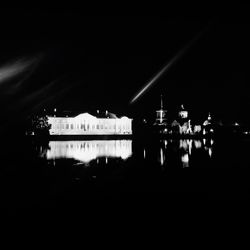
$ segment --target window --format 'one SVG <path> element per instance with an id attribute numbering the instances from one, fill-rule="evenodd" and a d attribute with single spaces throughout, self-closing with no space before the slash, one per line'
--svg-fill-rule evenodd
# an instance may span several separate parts
<path id="1" fill-rule="evenodd" d="M 81 123 L 81 129 L 85 128 L 84 127 L 83 123 L 82 125 Z"/>
<path id="2" fill-rule="evenodd" d="M 73 129 L 73 124 L 71 124 L 71 129 Z"/>
<path id="3" fill-rule="evenodd" d="M 97 129 L 99 129 L 99 124 L 97 124 Z"/>
<path id="4" fill-rule="evenodd" d="M 69 129 L 69 124 L 66 124 L 66 129 Z"/>

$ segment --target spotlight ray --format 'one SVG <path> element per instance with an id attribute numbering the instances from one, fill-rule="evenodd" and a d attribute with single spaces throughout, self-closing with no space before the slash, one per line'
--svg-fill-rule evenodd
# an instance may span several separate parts
<path id="1" fill-rule="evenodd" d="M 177 62 L 192 45 L 200 38 L 205 31 L 206 30 L 202 31 L 197 35 L 183 48 L 157 73 L 136 95 L 131 99 L 130 104 L 132 104 L 140 98 L 146 91 L 147 90 L 155 84 L 160 77 L 170 69 L 173 64 Z"/>

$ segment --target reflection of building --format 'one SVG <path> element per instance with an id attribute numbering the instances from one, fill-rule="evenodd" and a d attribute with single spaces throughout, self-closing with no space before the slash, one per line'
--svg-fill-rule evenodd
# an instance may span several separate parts
<path id="1" fill-rule="evenodd" d="M 87 163 L 95 159 L 102 157 L 109 157 L 126 159 L 132 155 L 132 140 L 92 140 L 90 141 L 50 141 L 49 145 L 50 149 L 48 150 L 46 155 L 47 159 L 67 158 L 71 158 Z"/>
<path id="2" fill-rule="evenodd" d="M 124 117 L 119 118 L 115 115 L 106 111 L 104 116 L 94 116 L 88 113 L 82 113 L 75 117 L 48 117 L 48 121 L 51 125 L 50 134 L 53 135 L 117 135 L 132 134 L 132 120 L 127 117 L 123 116 Z"/>

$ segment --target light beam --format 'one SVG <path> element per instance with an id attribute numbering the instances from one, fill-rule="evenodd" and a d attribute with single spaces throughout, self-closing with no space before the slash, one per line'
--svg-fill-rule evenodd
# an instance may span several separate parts
<path id="1" fill-rule="evenodd" d="M 148 83 L 134 96 L 130 102 L 130 104 L 134 103 L 141 95 L 147 91 L 145 90 L 147 90 L 155 84 L 160 77 L 176 62 L 180 59 L 187 50 L 197 41 L 204 32 L 205 31 L 202 31 L 197 35 L 182 49 L 163 67 Z"/>

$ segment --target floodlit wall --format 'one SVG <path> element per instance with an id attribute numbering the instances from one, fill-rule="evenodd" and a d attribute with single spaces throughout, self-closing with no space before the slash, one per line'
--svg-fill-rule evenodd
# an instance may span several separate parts
<path id="1" fill-rule="evenodd" d="M 118 118 L 98 118 L 87 113 L 83 113 L 75 117 L 48 117 L 48 121 L 51 125 L 50 134 L 53 135 L 112 135 L 119 134 L 117 135 L 128 134 L 132 134 L 132 120 L 126 117 Z"/>

